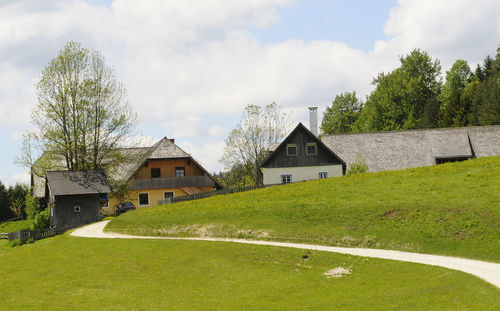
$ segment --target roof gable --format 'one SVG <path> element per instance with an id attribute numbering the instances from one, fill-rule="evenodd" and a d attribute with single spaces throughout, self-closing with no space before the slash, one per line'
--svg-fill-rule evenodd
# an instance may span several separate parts
<path id="1" fill-rule="evenodd" d="M 290 161 L 295 163 L 286 164 L 286 166 L 309 166 L 331 164 L 342 164 L 345 170 L 345 162 L 332 151 L 315 135 L 300 122 L 279 145 L 271 144 L 274 151 L 270 153 L 264 161 L 261 167 L 269 167 L 273 166 L 273 162 L 278 160 L 277 157 L 283 157 L 286 152 L 286 145 L 292 143 L 297 143 L 297 138 L 301 141 L 304 140 L 298 148 L 299 156 L 298 161 Z M 307 156 L 307 159 L 300 159 L 300 152 L 305 150 L 305 144 L 313 142 L 317 144 L 317 156 Z M 305 158 L 303 154 L 301 158 Z M 304 150 L 300 149 L 304 147 Z"/>

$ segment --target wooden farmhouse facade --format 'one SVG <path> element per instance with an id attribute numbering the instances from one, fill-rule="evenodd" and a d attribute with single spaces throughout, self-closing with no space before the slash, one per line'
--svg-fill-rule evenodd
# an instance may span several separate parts
<path id="1" fill-rule="evenodd" d="M 47 174 L 47 182 L 46 186 L 49 197 L 50 221 L 51 227 L 72 227 L 94 222 L 99 220 L 101 207 L 107 206 L 108 196 L 110 190 L 106 176 L 103 171 L 49 171 Z"/>
<path id="2" fill-rule="evenodd" d="M 138 208 L 155 206 L 163 203 L 170 198 L 214 190 L 223 188 L 212 175 L 207 172 L 198 161 L 175 144 L 173 139 L 169 139 L 165 137 L 150 147 L 132 148 L 122 148 L 121 152 L 126 161 L 109 174 L 109 178 L 116 181 L 126 182 L 128 186 L 128 192 L 121 197 L 110 195 L 108 204 L 102 208 L 105 213 L 112 215 L 115 211 L 115 206 L 122 202 L 131 202 Z M 36 176 L 32 176 L 33 195 L 40 198 L 44 197 L 45 179 Z"/>
<path id="3" fill-rule="evenodd" d="M 326 146 L 310 131 L 300 122 L 295 129 L 280 143 L 269 147 L 270 153 L 264 162 L 261 166 L 261 170 L 263 175 L 263 182 L 265 185 L 309 180 L 341 176 L 345 175 L 346 163 Z"/>
<path id="4" fill-rule="evenodd" d="M 122 151 L 127 158 L 131 159 L 129 162 L 124 164 L 122 168 L 116 172 L 115 178 L 129 181 L 130 190 L 123 200 L 132 202 L 137 208 L 154 206 L 165 203 L 169 198 L 210 191 L 223 188 L 212 175 L 208 173 L 198 161 L 175 144 L 173 139 L 169 139 L 165 137 L 149 148 L 137 148 L 125 149 Z M 110 197 L 108 212 L 114 212 L 114 207 L 121 202 L 119 197 Z"/>

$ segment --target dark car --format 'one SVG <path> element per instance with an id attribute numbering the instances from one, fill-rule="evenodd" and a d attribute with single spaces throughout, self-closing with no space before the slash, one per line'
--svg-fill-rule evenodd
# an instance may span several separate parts
<path id="1" fill-rule="evenodd" d="M 123 202 L 116 206 L 115 207 L 115 215 L 119 215 L 130 210 L 135 210 L 136 208 L 133 203 L 129 202 Z"/>

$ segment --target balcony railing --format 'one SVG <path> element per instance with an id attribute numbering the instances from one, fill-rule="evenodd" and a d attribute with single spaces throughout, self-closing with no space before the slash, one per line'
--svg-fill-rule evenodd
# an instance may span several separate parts
<path id="1" fill-rule="evenodd" d="M 184 187 L 215 187 L 215 183 L 207 176 L 185 176 L 183 177 L 154 178 L 148 179 L 137 179 L 133 180 L 132 185 L 132 190 L 149 189 L 173 188 Z"/>

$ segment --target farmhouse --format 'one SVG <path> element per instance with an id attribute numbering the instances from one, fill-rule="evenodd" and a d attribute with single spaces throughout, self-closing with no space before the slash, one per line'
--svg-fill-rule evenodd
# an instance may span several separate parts
<path id="1" fill-rule="evenodd" d="M 47 174 L 47 188 L 49 196 L 50 220 L 50 225 L 58 227 L 65 226 L 75 226 L 98 221 L 100 216 L 100 208 L 107 205 L 108 197 L 110 190 L 106 176 L 103 171 L 49 171 Z"/>
<path id="2" fill-rule="evenodd" d="M 343 176 L 345 172 L 346 166 L 345 162 L 320 141 L 320 140 L 300 122 L 295 129 L 279 144 L 271 145 L 269 148 L 270 153 L 264 162 L 261 166 L 261 170 L 263 174 L 263 182 L 265 185 L 281 183 L 286 183 L 339 176 Z"/>
<path id="3" fill-rule="evenodd" d="M 500 153 L 500 125 L 494 126 L 482 126 L 455 128 L 427 129 L 401 131 L 332 135 L 322 135 L 322 142 L 343 159 L 347 164 L 347 169 L 354 162 L 357 156 L 363 157 L 366 161 L 369 172 L 396 170 L 415 167 L 428 166 L 442 163 L 496 155 Z"/>
<path id="4" fill-rule="evenodd" d="M 148 207 L 162 204 L 171 197 L 179 196 L 221 189 L 222 187 L 201 165 L 198 161 L 175 144 L 174 140 L 165 137 L 150 147 L 130 148 L 124 148 L 120 150 L 126 161 L 115 170 L 109 173 L 108 179 L 127 183 L 126 192 L 120 196 L 116 195 L 110 197 L 107 205 L 103 205 L 103 211 L 107 213 L 114 213 L 114 207 L 124 201 L 130 201 L 137 207 Z M 32 174 L 33 196 L 40 198 L 45 197 L 45 179 Z M 59 170 L 63 167 L 62 163 L 53 163 Z"/>

